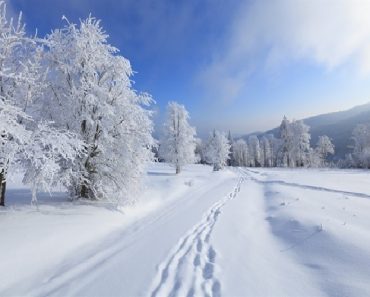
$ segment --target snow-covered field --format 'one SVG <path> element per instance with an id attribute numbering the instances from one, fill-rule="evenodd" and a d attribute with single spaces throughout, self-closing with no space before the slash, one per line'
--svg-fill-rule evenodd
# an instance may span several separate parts
<path id="1" fill-rule="evenodd" d="M 30 205 L 30 194 L 28 190 L 18 188 L 15 183 L 8 193 L 8 206 L 0 211 L 0 296 L 267 296 L 370 296 L 370 172 L 357 170 L 229 169 L 213 173 L 211 167 L 200 165 L 189 166 L 178 176 L 173 174 L 174 170 L 164 164 L 153 164 L 148 171 L 145 191 L 135 206 L 118 210 L 108 204 L 70 203 L 63 193 L 54 193 L 52 198 L 42 194 L 38 209 Z"/>

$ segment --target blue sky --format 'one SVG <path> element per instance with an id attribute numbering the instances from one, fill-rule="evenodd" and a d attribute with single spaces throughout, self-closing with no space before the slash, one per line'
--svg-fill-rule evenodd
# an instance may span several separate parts
<path id="1" fill-rule="evenodd" d="M 247 0 L 99 0 L 8 0 L 8 4 L 13 14 L 21 10 L 30 33 L 37 29 L 40 37 L 63 25 L 62 14 L 74 23 L 90 14 L 102 20 L 102 25 L 110 36 L 110 43 L 120 49 L 122 55 L 130 60 L 135 71 L 135 88 L 152 94 L 157 103 L 155 108 L 158 112 L 155 121 L 160 122 L 167 102 L 173 100 L 183 103 L 191 113 L 191 121 L 202 136 L 215 128 L 239 134 L 271 128 L 278 125 L 283 115 L 297 119 L 316 114 L 344 109 L 370 101 L 370 19 L 367 14 L 370 10 L 370 0 L 261 0 L 257 1 Z"/>

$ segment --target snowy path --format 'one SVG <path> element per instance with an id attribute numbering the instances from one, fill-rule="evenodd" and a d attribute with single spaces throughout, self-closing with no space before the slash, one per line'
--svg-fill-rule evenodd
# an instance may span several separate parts
<path id="1" fill-rule="evenodd" d="M 220 296 L 220 283 L 215 274 L 215 263 L 217 254 L 216 251 L 210 242 L 210 237 L 223 207 L 229 201 L 235 198 L 240 190 L 241 185 L 244 179 L 243 177 L 239 177 L 237 184 L 231 193 L 213 205 L 206 213 L 201 221 L 182 238 L 166 260 L 161 264 L 154 283 L 154 288 L 151 292 L 151 297 L 160 296 Z"/>
<path id="2" fill-rule="evenodd" d="M 240 182 L 231 194 L 212 206 L 201 221 L 182 238 L 160 266 L 148 296 L 308 296 L 367 296 L 370 290 L 367 280 L 370 276 L 370 268 L 369 239 L 360 244 L 361 239 L 369 238 L 369 234 L 364 234 L 361 225 L 354 225 L 352 230 L 341 230 L 337 227 L 347 226 L 347 222 L 337 224 L 343 215 L 338 209 L 346 209 L 340 204 L 350 199 L 362 198 L 354 203 L 364 204 L 369 210 L 370 194 L 339 190 L 328 187 L 315 186 L 276 180 L 263 179 L 269 175 L 245 169 L 240 169 Z M 349 221 L 348 213 L 344 215 L 344 220 Z M 350 242 L 355 238 L 356 245 Z M 316 214 L 318 208 L 322 211 Z M 352 220 L 351 225 L 357 222 Z"/>
<path id="3" fill-rule="evenodd" d="M 151 177 L 158 186 L 158 179 L 165 184 L 159 185 L 161 196 L 170 195 L 171 199 L 153 212 L 119 228 L 65 255 L 55 264 L 36 269 L 32 275 L 25 275 L 16 282 L 5 285 L 0 283 L 0 296 L 105 296 L 151 297 L 232 296 L 270 296 L 275 297 L 310 296 L 370 296 L 370 219 L 370 186 L 366 187 L 362 182 L 368 178 L 368 173 L 333 171 L 296 171 L 257 169 L 234 169 L 213 173 L 206 167 L 196 166 L 181 176 L 174 176 L 165 172 L 153 171 Z M 24 256 L 23 261 L 29 266 L 34 263 Z M 343 176 L 342 182 L 338 183 L 336 176 Z M 0 276 L 6 276 L 7 271 L 0 270 Z M 344 179 L 350 179 L 352 183 L 346 184 Z M 39 251 L 31 250 L 40 258 Z M 42 248 L 43 253 L 47 256 L 46 248 Z"/>
<path id="4" fill-rule="evenodd" d="M 203 268 L 202 275 L 209 279 L 213 279 L 210 267 L 214 257 L 212 249 L 209 245 L 209 236 L 222 205 L 226 202 L 225 198 L 232 199 L 229 194 L 232 189 L 236 189 L 241 181 L 235 173 L 225 172 L 209 176 L 204 183 L 195 182 L 191 189 L 165 207 L 121 231 L 117 231 L 102 239 L 96 244 L 67 257 L 60 266 L 36 276 L 20 286 L 13 287 L 4 292 L 4 296 L 13 291 L 22 296 L 26 291 L 29 296 L 145 296 L 160 264 L 180 238 L 196 225 L 193 236 L 200 241 L 197 246 L 199 250 L 200 264 Z M 208 263 L 203 263 L 205 252 L 209 260 Z M 40 284 L 35 286 L 34 282 Z"/>

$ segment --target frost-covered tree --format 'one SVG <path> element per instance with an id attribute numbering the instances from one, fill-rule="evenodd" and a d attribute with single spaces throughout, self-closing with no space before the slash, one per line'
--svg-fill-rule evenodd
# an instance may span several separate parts
<path id="1" fill-rule="evenodd" d="M 289 121 L 284 115 L 284 117 L 281 123 L 279 131 L 280 132 L 281 146 L 278 159 L 278 166 L 287 167 L 291 166 L 295 163 L 292 159 L 293 139 L 293 134 L 291 130 L 291 126 Z"/>
<path id="2" fill-rule="evenodd" d="M 352 133 L 353 147 L 353 151 L 350 157 L 352 163 L 354 167 L 370 168 L 370 124 L 360 124 L 355 127 Z"/>
<path id="3" fill-rule="evenodd" d="M 21 22 L 21 16 L 19 16 L 18 23 L 14 25 L 12 20 L 7 19 L 5 2 L 1 1 L 0 4 L 0 206 L 4 206 L 5 202 L 6 180 L 9 166 L 12 162 L 18 150 L 18 146 L 26 140 L 29 136 L 24 125 L 19 122 L 27 116 L 21 109 L 16 106 L 17 99 L 16 86 L 20 79 L 22 71 L 16 68 L 23 66 L 17 62 L 17 52 L 21 52 L 23 43 L 23 39 L 25 35 L 24 27 Z"/>
<path id="4" fill-rule="evenodd" d="M 271 152 L 271 165 L 272 167 L 276 167 L 278 163 L 279 152 L 281 151 L 281 143 L 282 143 L 281 139 L 276 138 L 273 134 L 267 134 L 266 137 L 268 139 Z"/>
<path id="5" fill-rule="evenodd" d="M 320 166 L 325 166 L 327 157 L 330 154 L 334 154 L 334 146 L 329 137 L 325 135 L 321 136 L 319 136 L 315 151 L 320 161 Z"/>
<path id="6" fill-rule="evenodd" d="M 94 199 L 106 199 L 121 202 L 129 202 L 133 196 L 132 192 L 137 189 L 140 184 L 140 177 L 144 174 L 146 162 L 152 158 L 151 148 L 154 143 L 151 135 L 153 128 L 151 118 L 151 113 L 147 108 L 152 102 L 150 95 L 137 93 L 132 87 L 131 77 L 133 72 L 128 60 L 118 54 L 118 49 L 110 45 L 107 41 L 108 36 L 103 30 L 99 21 L 90 16 L 77 25 L 67 22 L 64 28 L 53 31 L 47 38 L 47 65 L 50 70 L 48 74 L 48 100 L 43 103 L 43 111 L 50 120 L 54 121 L 56 127 L 75 133 L 83 143 L 87 154 L 76 159 L 72 166 L 69 187 L 71 195 L 83 198 Z"/>
<path id="7" fill-rule="evenodd" d="M 280 150 L 278 154 L 278 166 L 289 167 L 297 167 L 306 166 L 309 164 L 310 156 L 310 139 L 309 126 L 305 125 L 302 121 L 293 121 L 291 124 L 285 116 L 280 126 L 280 135 L 281 143 Z"/>
<path id="8" fill-rule="evenodd" d="M 261 165 L 261 152 L 260 143 L 258 138 L 256 135 L 252 135 L 248 137 L 248 144 L 249 162 L 249 166 L 254 167 L 260 167 Z"/>
<path id="9" fill-rule="evenodd" d="M 204 150 L 204 143 L 201 138 L 196 138 L 195 141 L 195 162 L 198 163 L 203 164 L 205 163 Z"/>
<path id="10" fill-rule="evenodd" d="M 248 146 L 244 139 L 238 139 L 237 141 L 233 142 L 232 147 L 232 153 L 234 162 L 233 166 L 238 166 L 243 167 L 248 165 Z"/>
<path id="11" fill-rule="evenodd" d="M 302 121 L 293 121 L 291 124 L 291 129 L 293 136 L 293 142 L 292 153 L 291 155 L 294 161 L 293 167 L 300 167 L 305 166 L 309 163 L 310 145 L 310 139 L 311 137 L 309 131 L 309 126 L 305 125 Z"/>
<path id="12" fill-rule="evenodd" d="M 19 108 L 12 105 L 0 99 L 0 206 L 5 206 L 5 197 L 7 176 L 9 168 L 17 159 L 17 155 L 21 153 L 24 145 L 30 142 L 31 136 L 31 131 L 27 130 L 23 123 L 31 119 Z"/>
<path id="13" fill-rule="evenodd" d="M 233 163 L 235 163 L 233 151 L 233 146 L 234 140 L 232 136 L 231 132 L 229 129 L 228 136 L 228 141 L 230 145 L 230 155 L 228 160 L 227 163 L 228 166 L 232 166 L 236 165 Z"/>
<path id="14" fill-rule="evenodd" d="M 0 1 L 0 95 L 2 101 L 18 107 L 24 112 L 30 113 L 32 105 L 42 96 L 45 89 L 45 74 L 48 70 L 43 66 L 44 40 L 33 36 L 26 36 L 25 26 L 22 21 L 22 14 L 20 13 L 16 23 L 12 18 L 8 19 L 6 13 L 6 6 L 3 1 Z"/>
<path id="15" fill-rule="evenodd" d="M 263 135 L 260 141 L 261 152 L 262 158 L 261 156 L 262 161 L 262 165 L 265 167 L 272 167 L 273 165 L 273 153 L 271 143 L 267 137 Z"/>
<path id="16" fill-rule="evenodd" d="M 83 144 L 73 133 L 65 131 L 59 131 L 50 127 L 47 123 L 40 122 L 32 134 L 29 143 L 25 146 L 24 153 L 26 156 L 23 161 L 26 169 L 23 182 L 30 186 L 32 194 L 32 203 L 36 203 L 38 199 L 36 195 L 38 191 L 46 191 L 50 192 L 52 186 L 60 185 L 67 186 L 71 186 L 71 181 L 70 176 L 74 174 L 71 170 L 74 160 L 78 157 L 84 154 L 83 149 Z"/>
<path id="17" fill-rule="evenodd" d="M 25 156 L 25 145 L 30 143 L 31 136 L 33 129 L 37 128 L 37 123 L 31 118 L 31 105 L 42 95 L 45 70 L 42 65 L 42 41 L 34 37 L 28 37 L 20 14 L 16 22 L 12 18 L 8 18 L 6 12 L 6 6 L 4 2 L 0 0 L 0 205 L 4 205 L 5 201 L 6 179 L 9 169 L 15 162 L 19 163 L 20 159 Z"/>
<path id="18" fill-rule="evenodd" d="M 351 153 L 347 153 L 349 154 L 346 154 L 344 159 L 339 160 L 337 164 L 339 168 L 353 168 L 357 167 L 357 165 L 353 157 L 353 154 Z"/>
<path id="19" fill-rule="evenodd" d="M 264 143 L 262 142 L 262 138 L 257 138 L 259 139 L 260 155 L 260 161 L 259 166 L 262 167 L 268 167 L 266 163 L 265 165 L 265 154 Z"/>
<path id="20" fill-rule="evenodd" d="M 6 18 L 6 6 L 0 2 L 0 128 L 0 194 L 0 205 L 5 205 L 6 176 L 10 166 L 22 166 L 26 171 L 24 182 L 32 186 L 34 201 L 37 189 L 45 189 L 46 183 L 51 185 L 51 181 L 62 181 L 63 174 L 67 169 L 66 161 L 72 162 L 78 152 L 82 152 L 82 148 L 75 139 L 68 141 L 73 135 L 52 128 L 52 123 L 43 120 L 44 115 L 40 109 L 47 98 L 45 94 L 47 84 L 45 80 L 47 71 L 44 61 L 44 40 L 35 36 L 29 37 L 25 35 L 25 28 L 22 23 L 20 15 L 16 24 Z"/>
<path id="21" fill-rule="evenodd" d="M 218 131 L 214 130 L 211 134 L 206 145 L 205 152 L 206 159 L 209 164 L 213 165 L 214 172 L 223 168 L 227 163 L 229 157 L 230 151 L 230 145 L 226 136 L 222 133 Z"/>
<path id="22" fill-rule="evenodd" d="M 195 128 L 191 127 L 189 123 L 189 114 L 183 105 L 181 105 L 175 102 L 169 102 L 167 108 L 167 116 L 164 128 L 160 149 L 160 155 L 165 161 L 174 165 L 176 169 L 176 174 L 180 173 L 183 166 L 195 162 L 195 154 L 196 142 L 195 137 L 196 133 Z"/>

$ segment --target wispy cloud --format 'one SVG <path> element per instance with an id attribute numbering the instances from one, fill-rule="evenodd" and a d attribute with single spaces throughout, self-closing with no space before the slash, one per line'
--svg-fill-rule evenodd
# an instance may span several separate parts
<path id="1" fill-rule="evenodd" d="M 370 73 L 370 0 L 255 0 L 242 3 L 228 34 L 224 41 L 224 46 L 216 50 L 211 61 L 199 75 L 199 79 L 208 92 L 222 99 L 230 99 L 238 96 L 247 82 L 250 74 L 258 69 L 267 69 L 296 61 L 305 60 L 321 66 L 330 71 L 344 65 L 351 66 L 354 70 L 366 75 Z"/>

